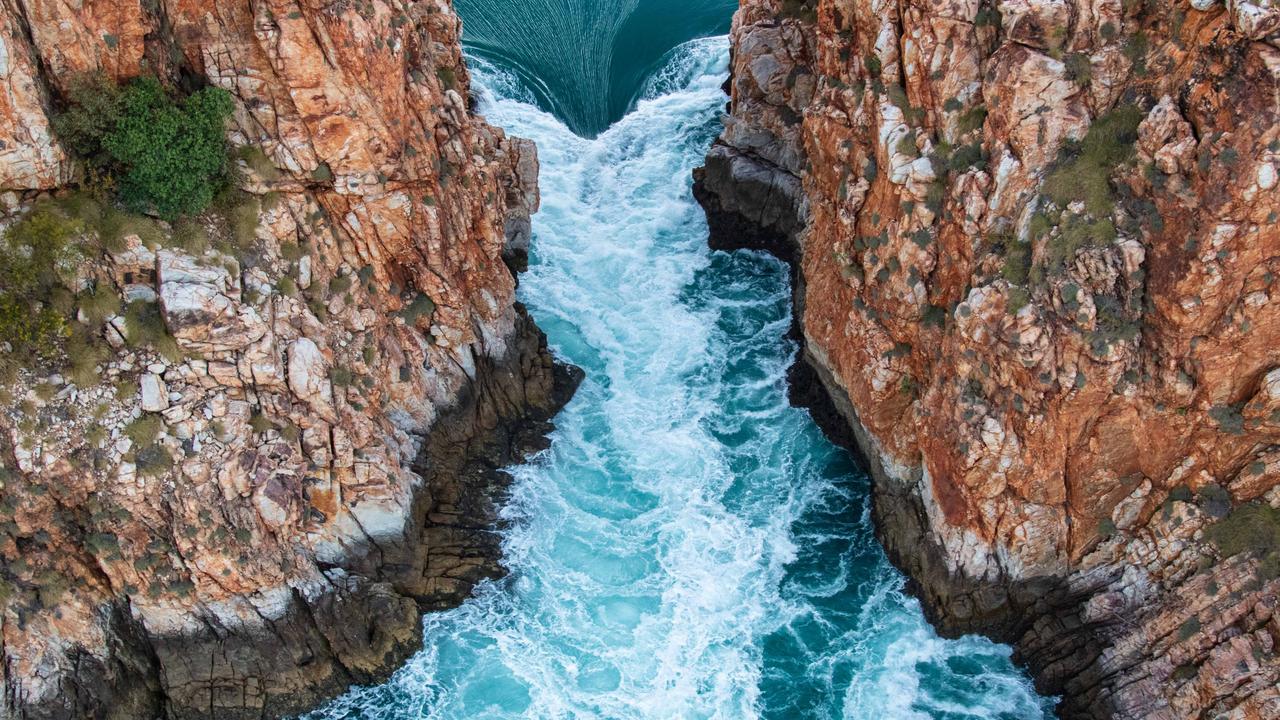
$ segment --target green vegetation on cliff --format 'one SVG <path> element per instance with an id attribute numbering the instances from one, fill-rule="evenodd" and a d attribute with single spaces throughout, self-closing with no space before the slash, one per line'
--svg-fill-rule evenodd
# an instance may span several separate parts
<path id="1" fill-rule="evenodd" d="M 1280 577 L 1280 511 L 1265 504 L 1249 503 L 1235 508 L 1221 520 L 1206 529 L 1206 535 L 1225 559 L 1247 553 L 1260 562 L 1259 573 L 1264 580 Z"/>
<path id="2" fill-rule="evenodd" d="M 67 317 L 77 304 L 71 286 L 84 255 L 81 247 L 70 241 L 84 227 L 81 222 L 57 211 L 48 203 L 38 206 L 22 221 L 11 226 L 4 234 L 3 251 L 0 255 L 0 336 L 11 345 L 10 356 L 32 356 L 41 360 L 49 359 L 59 339 L 69 336 Z"/>
<path id="3" fill-rule="evenodd" d="M 133 212 L 153 212 L 168 220 L 202 211 L 229 181 L 228 149 L 223 126 L 233 109 L 231 96 L 223 89 L 208 87 L 176 101 L 154 77 L 140 77 L 121 87 L 98 74 L 78 78 L 67 95 L 71 106 L 56 119 L 55 128 L 64 145 L 86 161 L 94 178 L 115 188 L 122 203 Z"/>
<path id="4" fill-rule="evenodd" d="M 95 272 L 105 254 L 123 249 L 125 236 L 136 235 L 146 244 L 157 245 L 166 237 L 164 229 L 155 220 L 118 211 L 80 192 L 57 199 L 41 199 L 22 219 L 9 226 L 0 237 L 0 340 L 8 343 L 8 351 L 0 354 L 0 381 L 7 381 L 20 366 L 65 366 L 74 382 L 83 387 L 97 380 L 96 367 L 108 354 L 101 337 L 104 323 L 116 314 L 125 316 L 129 342 L 148 345 L 169 357 L 177 356 L 177 346 L 167 332 L 155 303 L 138 300 L 125 306 L 110 279 Z"/>
<path id="5" fill-rule="evenodd" d="M 99 270 L 102 258 L 125 249 L 127 237 L 136 236 L 146 248 L 177 247 L 199 255 L 213 245 L 227 254 L 240 255 L 254 242 L 261 202 L 235 188 L 224 125 L 233 108 L 230 94 L 218 88 L 204 88 L 184 97 L 175 97 L 153 77 L 142 77 L 120 86 L 99 74 L 76 77 L 67 94 L 67 107 L 54 121 L 59 140 L 84 162 L 85 177 L 80 191 L 41 200 L 0 236 L 0 335 L 9 346 L 0 361 L 0 380 L 11 378 L 18 367 L 40 365 L 66 366 L 73 381 L 82 386 L 96 381 L 96 368 L 109 354 L 103 342 L 103 325 L 117 315 L 125 321 L 117 326 L 130 346 L 149 346 L 169 358 L 181 356 L 154 302 L 136 299 L 126 305 L 113 278 Z M 238 155 L 261 177 L 271 179 L 274 168 L 260 150 L 241 148 Z M 149 215 L 171 221 L 171 227 Z"/>
<path id="6" fill-rule="evenodd" d="M 1112 215 L 1117 198 L 1110 179 L 1116 168 L 1133 157 L 1138 125 L 1144 114 L 1137 105 L 1122 105 L 1101 116 L 1092 124 L 1083 140 L 1066 142 L 1060 151 L 1058 161 L 1046 177 L 1042 187 L 1043 195 L 1049 202 L 1032 220 L 1030 230 L 1033 237 L 1047 237 L 1045 266 L 1048 271 L 1059 271 L 1074 258 L 1077 251 L 1083 247 L 1108 245 L 1116 239 L 1117 232 Z M 1077 203 L 1083 206 L 1083 214 L 1072 212 L 1069 208 Z"/>

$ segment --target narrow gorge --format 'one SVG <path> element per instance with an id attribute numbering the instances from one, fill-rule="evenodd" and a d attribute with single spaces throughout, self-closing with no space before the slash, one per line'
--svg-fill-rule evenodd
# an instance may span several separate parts
<path id="1" fill-rule="evenodd" d="M 1280 321 L 1275 310 L 1280 156 L 1280 8 L 1270 0 L 964 0 L 960 2 L 849 0 L 0 0 L 0 709 L 0 720 L 541 718 L 1280 719 L 1280 490 Z"/>

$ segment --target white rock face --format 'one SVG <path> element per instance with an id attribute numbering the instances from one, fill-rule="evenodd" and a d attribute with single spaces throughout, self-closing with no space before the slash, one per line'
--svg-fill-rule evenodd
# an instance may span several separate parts
<path id="1" fill-rule="evenodd" d="M 1277 184 L 1277 172 L 1275 166 L 1268 162 L 1260 165 L 1257 172 L 1257 180 L 1259 188 L 1263 190 L 1270 190 L 1275 188 Z"/>
<path id="2" fill-rule="evenodd" d="M 1227 7 L 1232 17 L 1232 23 L 1238 31 L 1253 40 L 1261 40 L 1280 29 L 1280 4 L 1272 0 L 1255 0 L 1251 1 L 1233 0 L 1227 0 Z"/>
<path id="3" fill-rule="evenodd" d="M 160 412 L 169 408 L 169 402 L 167 388 L 161 377 L 153 373 L 144 373 L 140 379 L 140 389 L 142 410 L 149 412 Z"/>
<path id="4" fill-rule="evenodd" d="M 225 267 L 199 264 L 196 259 L 184 254 L 166 250 L 158 253 L 156 261 L 160 300 L 168 328 L 181 347 L 200 352 L 240 351 L 266 334 L 267 326 L 254 308 L 233 298 L 239 295 L 238 282 Z"/>
<path id="5" fill-rule="evenodd" d="M 316 413 L 329 422 L 336 422 L 337 418 L 332 399 L 332 386 L 328 376 L 328 364 L 316 343 L 308 338 L 300 338 L 290 345 L 288 351 L 288 384 L 293 393 L 298 397 L 308 403 Z"/>

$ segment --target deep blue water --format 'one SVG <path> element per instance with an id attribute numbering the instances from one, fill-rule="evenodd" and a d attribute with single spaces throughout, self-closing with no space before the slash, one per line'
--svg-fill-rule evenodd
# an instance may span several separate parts
<path id="1" fill-rule="evenodd" d="M 869 517 L 869 482 L 844 452 L 826 441 L 805 411 L 787 406 L 784 374 L 796 348 L 783 338 L 790 323 L 788 272 L 776 259 L 755 253 L 710 253 L 704 217 L 690 196 L 690 174 L 717 132 L 729 51 L 724 31 L 733 3 L 581 0 L 457 0 L 466 20 L 474 73 L 489 120 L 540 145 L 543 207 L 536 219 L 531 265 L 519 291 L 561 357 L 586 369 L 588 379 L 558 419 L 552 447 L 530 464 L 516 468 L 504 549 L 509 578 L 483 587 L 462 608 L 425 617 L 426 647 L 384 686 L 358 689 L 310 717 L 319 719 L 486 718 L 704 718 L 1026 719 L 1050 717 L 1050 701 L 1037 697 L 1005 647 L 974 636 L 953 641 L 938 638 L 875 541 Z"/>
<path id="2" fill-rule="evenodd" d="M 633 108 L 648 78 L 665 66 L 668 53 L 688 40 L 727 34 L 737 0 L 454 0 L 464 22 L 467 47 L 475 55 L 492 61 L 517 75 L 523 87 L 528 88 L 539 107 L 556 115 L 571 131 L 586 137 L 594 137 Z"/>

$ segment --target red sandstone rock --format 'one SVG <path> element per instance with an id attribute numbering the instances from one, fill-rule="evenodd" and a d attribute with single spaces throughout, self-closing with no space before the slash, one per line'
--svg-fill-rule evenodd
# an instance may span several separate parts
<path id="1" fill-rule="evenodd" d="M 528 241 L 528 214 L 537 209 L 537 149 L 472 115 L 456 17 L 448 1 L 352 3 L 4 0 L 0 5 L 0 189 L 6 213 L 20 214 L 39 191 L 61 188 L 72 180 L 73 164 L 50 134 L 52 108 L 78 73 L 99 72 L 120 82 L 147 71 L 176 86 L 181 76 L 224 88 L 236 99 L 230 140 L 260 149 L 275 169 L 240 164 L 256 223 L 250 256 L 237 259 L 218 250 L 150 249 L 139 241 L 85 273 L 131 297 L 156 298 L 182 359 L 126 346 L 120 317 L 111 321 L 101 386 L 79 388 L 34 367 L 6 390 L 0 414 L 0 463 L 16 472 L 0 484 L 4 594 L 0 624 L 0 716 L 34 718 L 101 717 L 273 717 L 302 710 L 356 682 L 373 682 L 412 652 L 420 634 L 419 611 L 458 602 L 480 578 L 498 573 L 496 538 L 489 532 L 492 471 L 519 454 L 508 428 L 549 416 L 567 389 L 535 327 L 515 304 L 513 277 L 502 262 L 508 239 Z M 155 446 L 173 468 L 148 474 L 123 429 L 144 411 L 162 422 Z M 58 392 L 40 397 L 32 389 L 53 382 Z M 143 393 L 128 389 L 145 372 Z"/>
<path id="2" fill-rule="evenodd" d="M 919 582 L 926 607 L 945 632 L 984 631 L 1014 643 L 1046 691 L 1064 694 L 1063 717 L 1184 718 L 1280 716 L 1273 630 L 1256 610 L 1274 604 L 1280 583 L 1257 578 L 1253 560 L 1221 561 L 1203 531 L 1218 520 L 1169 495 L 1222 485 L 1236 505 L 1255 500 L 1277 503 L 1272 378 L 1280 364 L 1280 241 L 1277 172 L 1280 167 L 1280 41 L 1261 25 L 1262 6 L 1056 2 L 1051 0 L 888 4 L 866 0 L 815 0 L 816 23 L 773 0 L 745 0 L 735 20 L 732 114 L 697 183 L 715 230 L 754 224 L 775 248 L 786 235 L 798 248 L 806 354 L 874 467 L 878 527 L 892 557 Z M 1132 155 L 1102 178 L 1111 198 L 1099 216 L 1082 202 L 1046 209 L 1056 170 L 1073 192 L 1092 181 L 1058 153 L 1116 107 L 1130 105 L 1141 113 Z M 761 187 L 795 187 L 787 219 L 765 222 L 744 212 Z M 1095 220 L 1115 228 L 1109 237 L 1075 247 L 1066 238 L 1071 224 Z M 773 77 L 796 78 L 793 92 L 773 86 Z M 1019 269 L 1018 248 L 1032 261 Z"/>

